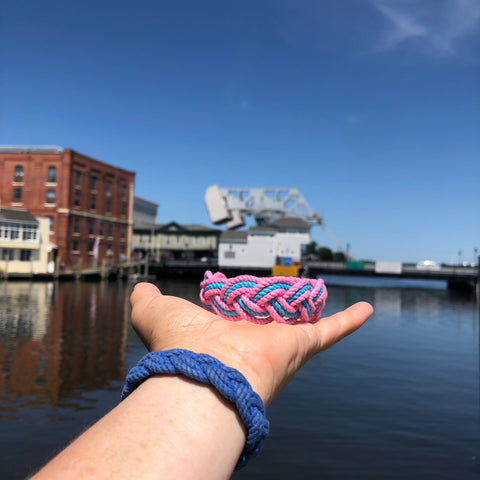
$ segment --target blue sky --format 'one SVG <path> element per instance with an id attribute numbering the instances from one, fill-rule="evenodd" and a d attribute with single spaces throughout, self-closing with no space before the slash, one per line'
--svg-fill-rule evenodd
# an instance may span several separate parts
<path id="1" fill-rule="evenodd" d="M 473 261 L 474 249 L 480 246 L 480 0 L 335 0 L 127 1 L 3 0 L 0 15 L 0 144 L 51 144 L 72 148 L 90 156 L 136 172 L 136 195 L 160 204 L 158 221 L 211 224 L 203 200 L 207 186 L 217 184 L 223 187 L 297 187 L 315 211 L 323 215 L 328 227 L 343 244 L 349 243 L 354 257 L 396 261 L 457 261 L 460 250 L 463 260 Z M 312 236 L 320 245 L 334 246 L 319 226 L 312 229 Z"/>

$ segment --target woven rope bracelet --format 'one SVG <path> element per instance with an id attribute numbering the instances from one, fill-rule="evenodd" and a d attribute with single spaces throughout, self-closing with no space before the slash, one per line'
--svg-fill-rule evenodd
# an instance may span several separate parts
<path id="1" fill-rule="evenodd" d="M 222 396 L 235 405 L 247 430 L 247 440 L 243 451 L 237 463 L 235 471 L 246 465 L 249 459 L 257 455 L 269 430 L 269 423 L 265 415 L 265 409 L 262 401 L 258 394 L 254 392 L 246 378 L 237 370 L 227 366 L 212 356 L 181 349 L 173 349 L 165 351 L 156 351 L 146 354 L 129 372 L 122 392 L 121 399 L 125 399 L 131 392 L 150 376 L 156 374 L 180 374 L 205 384 L 212 385 Z"/>
<path id="2" fill-rule="evenodd" d="M 327 290 L 322 279 L 304 279 L 293 277 L 266 277 L 260 278 L 248 275 L 243 275 L 232 278 L 228 278 L 220 272 L 214 273 L 207 271 L 201 284 L 200 299 L 205 309 L 209 310 L 229 320 L 240 320 L 244 319 L 257 324 L 265 324 L 273 321 L 290 324 L 309 322 L 316 322 L 320 317 L 327 295 Z"/>

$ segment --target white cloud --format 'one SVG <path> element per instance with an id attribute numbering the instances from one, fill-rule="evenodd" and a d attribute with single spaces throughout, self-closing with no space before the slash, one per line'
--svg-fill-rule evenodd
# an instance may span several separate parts
<path id="1" fill-rule="evenodd" d="M 436 55 L 454 55 L 458 53 L 458 48 L 462 40 L 479 29 L 480 23 L 480 0 L 370 0 L 372 5 L 382 14 L 387 21 L 385 30 L 378 46 L 379 50 L 389 50 L 406 43 L 423 48 Z"/>

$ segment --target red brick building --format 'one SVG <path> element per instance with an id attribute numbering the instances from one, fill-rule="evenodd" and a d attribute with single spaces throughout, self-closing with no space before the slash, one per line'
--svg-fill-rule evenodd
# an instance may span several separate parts
<path id="1" fill-rule="evenodd" d="M 72 150 L 59 147 L 0 147 L 0 205 L 27 209 L 36 217 L 50 217 L 50 241 L 58 247 L 58 257 L 66 267 L 88 266 L 105 261 L 115 263 L 121 258 L 128 258 L 130 254 L 133 209 L 134 173 L 99 161 Z"/>

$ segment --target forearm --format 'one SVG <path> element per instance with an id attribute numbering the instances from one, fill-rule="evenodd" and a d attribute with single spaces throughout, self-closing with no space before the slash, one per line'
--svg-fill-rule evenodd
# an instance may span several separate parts
<path id="1" fill-rule="evenodd" d="M 234 406 L 220 397 L 216 391 L 205 385 L 178 376 L 163 375 L 149 378 L 113 410 L 76 440 L 35 476 L 35 480 L 62 478 L 121 479 L 125 478 L 206 479 L 229 479 L 245 443 L 246 435 L 242 422 Z"/>

